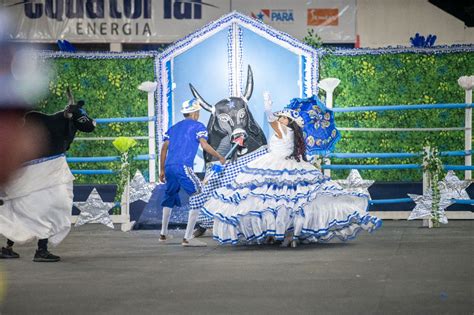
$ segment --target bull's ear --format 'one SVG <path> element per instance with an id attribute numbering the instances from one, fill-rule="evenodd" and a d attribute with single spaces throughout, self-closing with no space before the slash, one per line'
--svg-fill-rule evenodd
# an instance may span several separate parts
<path id="1" fill-rule="evenodd" d="M 84 100 L 79 100 L 77 104 L 78 107 L 81 108 L 85 105 L 85 104 Z"/>
<path id="2" fill-rule="evenodd" d="M 192 84 L 189 84 L 191 91 L 195 99 L 197 99 L 202 107 L 207 111 L 213 113 L 214 111 L 214 110 L 213 106 L 206 102 L 199 94 Z"/>
<path id="3" fill-rule="evenodd" d="M 243 97 L 248 101 L 251 98 L 253 91 L 254 84 L 253 79 L 253 74 L 250 66 L 249 64 L 248 69 L 247 80 L 246 89 Z"/>

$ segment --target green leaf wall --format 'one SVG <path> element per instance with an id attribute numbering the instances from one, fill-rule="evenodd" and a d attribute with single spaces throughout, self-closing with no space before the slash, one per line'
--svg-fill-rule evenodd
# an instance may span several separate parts
<path id="1" fill-rule="evenodd" d="M 356 56 L 326 55 L 321 58 L 320 71 L 320 79 L 331 77 L 339 78 L 341 82 L 334 92 L 334 106 L 339 107 L 448 103 L 463 103 L 465 99 L 465 92 L 457 83 L 459 76 L 472 75 L 474 71 L 474 53 L 468 51 L 462 53 L 431 54 L 397 53 L 373 55 L 369 54 Z M 421 152 L 424 141 L 429 141 L 437 146 L 440 151 L 464 150 L 464 131 L 412 132 L 365 132 L 343 131 L 341 140 L 336 147 L 336 152 L 368 153 L 387 152 Z M 342 113 L 336 113 L 336 120 L 338 127 L 373 127 L 378 128 L 403 127 L 408 128 L 423 127 L 427 128 L 440 127 L 464 127 L 464 110 L 424 110 Z M 413 170 L 395 170 L 391 171 L 361 170 L 361 176 L 380 181 L 421 181 L 421 171 Z M 421 164 L 421 157 L 416 159 L 333 159 L 332 164 Z M 463 164 L 464 157 L 442 158 L 445 164 Z M 346 177 L 349 171 L 331 170 L 334 178 Z M 459 178 L 463 177 L 463 173 L 458 172 Z"/>
<path id="2" fill-rule="evenodd" d="M 55 58 L 50 60 L 56 76 L 49 84 L 50 95 L 40 102 L 37 110 L 52 113 L 63 109 L 67 103 L 65 92 L 67 85 L 71 86 L 75 99 L 85 99 L 85 109 L 92 118 L 128 117 L 147 116 L 147 93 L 136 89 L 142 81 L 154 81 L 154 61 L 152 57 L 133 59 L 95 59 Z M 108 137 L 131 136 L 147 136 L 147 123 L 112 123 L 108 124 L 98 124 L 95 132 L 91 134 L 78 132 L 76 137 Z M 100 156 L 116 156 L 120 153 L 114 148 L 111 141 L 74 141 L 67 156 L 81 157 Z M 118 183 L 118 175 L 76 175 L 76 183 Z M 119 162 L 112 163 L 70 163 L 71 169 L 113 169 L 119 167 Z M 148 154 L 148 140 L 138 140 L 138 154 Z M 147 177 L 148 171 L 148 161 L 136 161 L 132 167 L 139 168 Z"/>
<path id="3" fill-rule="evenodd" d="M 398 53 L 350 56 L 331 54 L 322 56 L 320 60 L 320 78 L 335 77 L 340 79 L 341 83 L 335 91 L 334 102 L 336 107 L 446 103 L 464 103 L 464 92 L 456 82 L 461 75 L 474 75 L 474 52 L 457 53 L 432 54 Z M 142 81 L 155 81 L 153 56 L 134 59 L 100 59 L 52 58 L 51 63 L 57 75 L 49 84 L 50 95 L 39 103 L 38 110 L 50 113 L 63 109 L 67 102 L 65 94 L 66 85 L 70 85 L 76 98 L 85 100 L 87 110 L 92 118 L 147 116 L 147 95 L 136 88 Z M 426 139 L 436 144 L 440 151 L 464 150 L 464 131 L 434 132 L 365 132 L 343 131 L 341 141 L 337 144 L 336 152 L 372 153 L 379 152 L 420 152 Z M 338 127 L 464 127 L 464 110 L 418 110 L 414 111 L 337 113 L 336 120 Z M 112 123 L 99 126 L 94 134 L 78 133 L 77 137 L 90 137 L 147 136 L 147 123 Z M 102 156 L 119 155 L 110 141 L 74 141 L 68 156 Z M 421 181 L 421 171 L 411 170 L 378 171 L 362 170 L 362 177 L 382 181 Z M 332 164 L 383 164 L 422 163 L 420 159 L 333 159 Z M 119 177 L 111 175 L 98 175 L 94 176 L 78 175 L 75 183 L 116 183 Z M 111 169 L 119 167 L 118 163 L 71 163 L 71 169 Z M 442 158 L 446 164 L 463 164 L 464 157 Z M 134 168 L 139 168 L 146 176 L 148 172 L 147 161 L 135 162 Z M 147 140 L 139 140 L 138 154 L 147 154 Z M 333 178 L 347 177 L 348 171 L 332 170 Z M 461 179 L 463 174 L 458 172 Z"/>

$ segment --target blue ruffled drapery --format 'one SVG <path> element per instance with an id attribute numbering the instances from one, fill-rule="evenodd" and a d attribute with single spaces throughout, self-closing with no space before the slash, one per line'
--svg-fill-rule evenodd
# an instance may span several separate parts
<path id="1" fill-rule="evenodd" d="M 337 129 L 334 119 L 334 112 L 327 108 L 316 95 L 314 95 L 308 98 L 293 98 L 286 107 L 297 111 L 304 120 L 303 135 L 305 139 L 307 148 L 307 155 L 325 155 L 334 150 L 336 144 L 340 138 L 340 133 Z"/>

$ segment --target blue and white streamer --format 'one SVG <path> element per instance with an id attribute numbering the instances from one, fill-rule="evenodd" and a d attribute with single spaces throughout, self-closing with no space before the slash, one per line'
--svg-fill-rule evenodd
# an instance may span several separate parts
<path id="1" fill-rule="evenodd" d="M 151 57 L 149 58 L 154 58 L 158 56 L 160 52 L 158 51 L 147 51 L 125 52 L 68 52 L 52 51 L 42 50 L 38 52 L 38 56 L 42 58 L 49 59 L 57 59 L 61 58 L 74 59 L 99 60 L 100 59 L 137 59 Z"/>
<path id="2" fill-rule="evenodd" d="M 336 48 L 334 52 L 330 53 L 333 55 L 340 56 L 349 56 L 372 55 L 397 54 L 405 53 L 424 54 L 445 54 L 449 53 L 470 52 L 474 52 L 474 45 L 470 44 L 468 45 L 461 45 L 441 46 L 427 47 L 423 48 L 415 47 L 404 47 L 400 46 L 396 47 L 376 48 L 377 49 L 370 48 L 348 49 L 340 48 Z M 323 50 L 319 55 L 321 57 L 326 54 Z"/>

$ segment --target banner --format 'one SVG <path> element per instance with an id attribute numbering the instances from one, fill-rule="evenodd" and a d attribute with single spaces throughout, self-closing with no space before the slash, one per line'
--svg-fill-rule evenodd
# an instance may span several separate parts
<path id="1" fill-rule="evenodd" d="M 301 40 L 307 35 L 308 29 L 314 29 L 315 33 L 322 38 L 323 42 L 328 43 L 354 43 L 356 40 L 356 0 L 294 0 L 290 1 L 286 0 L 232 0 L 232 9 L 253 17 L 279 30 L 287 33 L 300 40 Z"/>
<path id="2" fill-rule="evenodd" d="M 230 8 L 230 0 L 67 0 L 48 0 L 28 1 L 2 0 L 1 2 L 11 19 L 17 23 L 14 32 L 9 36 L 13 39 L 34 42 L 53 42 L 60 39 L 65 39 L 71 42 L 124 42 L 147 43 L 166 43 L 173 42 L 200 28 L 206 24 L 228 13 Z"/>
<path id="3" fill-rule="evenodd" d="M 234 10 L 249 16 L 301 40 L 307 35 L 307 30 L 311 28 L 327 43 L 354 43 L 356 38 L 356 0 L 204 0 L 40 0 L 32 1 L 2 0 L 1 3 L 16 25 L 11 35 L 12 39 L 34 42 L 54 42 L 60 39 L 65 39 L 72 42 L 170 43 L 182 38 L 209 23 Z"/>

